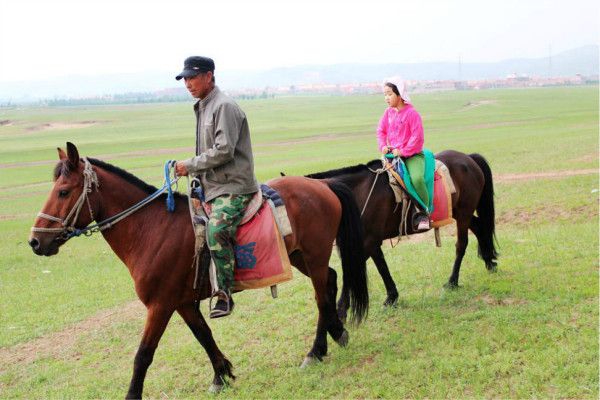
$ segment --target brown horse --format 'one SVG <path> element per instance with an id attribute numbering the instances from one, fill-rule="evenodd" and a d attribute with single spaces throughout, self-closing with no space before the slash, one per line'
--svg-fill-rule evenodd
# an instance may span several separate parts
<path id="1" fill-rule="evenodd" d="M 85 229 L 95 219 L 101 227 L 90 231 L 100 230 L 112 249 L 127 267 L 134 281 L 137 294 L 147 308 L 147 317 L 142 339 L 135 357 L 133 374 L 126 398 L 141 398 L 144 379 L 160 339 L 173 313 L 177 311 L 208 354 L 215 373 L 211 386 L 212 391 L 219 391 L 230 377 L 234 379 L 231 364 L 219 349 L 199 309 L 199 302 L 210 295 L 208 279 L 203 279 L 197 289 L 193 289 L 195 276 L 192 264 L 195 240 L 188 209 L 187 196 L 175 195 L 176 210 L 171 214 L 166 210 L 164 194 L 120 221 L 114 219 L 121 213 L 158 190 L 123 170 L 95 159 L 80 159 L 77 147 L 67 142 L 67 153 L 58 148 L 60 159 L 54 173 L 55 183 L 43 208 L 35 222 L 29 242 L 36 255 L 53 256 L 69 238 Z M 299 177 L 273 179 L 269 184 L 278 191 L 285 202 L 293 233 L 284 238 L 292 264 L 312 280 L 319 313 L 316 337 L 303 365 L 321 359 L 327 352 L 327 332 L 342 347 L 348 343 L 348 333 L 336 313 L 335 301 L 337 293 L 336 272 L 328 266 L 334 240 L 340 249 L 344 286 L 349 292 L 353 316 L 358 323 L 366 314 L 368 309 L 365 258 L 362 252 L 362 234 L 359 211 L 350 190 L 342 184 Z"/>
<path id="2" fill-rule="evenodd" d="M 436 158 L 442 161 L 448 167 L 456 188 L 456 193 L 452 195 L 452 212 L 457 225 L 456 258 L 446 288 L 458 288 L 460 266 L 468 244 L 468 229 L 474 233 L 478 241 L 478 254 L 484 261 L 487 269 L 491 272 L 496 271 L 496 260 L 498 256 L 495 246 L 495 227 L 494 194 L 492 172 L 486 160 L 480 154 L 466 154 L 451 150 L 436 154 Z M 396 206 L 395 198 L 386 174 L 378 177 L 374 172 L 382 166 L 381 160 L 373 160 L 366 165 L 362 164 L 350 167 L 307 175 L 312 178 L 340 182 L 351 188 L 360 207 L 365 209 L 362 217 L 365 240 L 364 244 L 365 256 L 372 258 L 385 284 L 387 295 L 384 305 L 393 305 L 397 302 L 398 294 L 395 283 L 391 276 L 381 248 L 382 240 L 398 236 L 401 216 L 400 207 Z M 338 312 L 341 318 L 345 318 L 348 304 L 348 293 L 343 286 L 338 306 Z M 416 233 L 409 222 L 408 234 Z"/>

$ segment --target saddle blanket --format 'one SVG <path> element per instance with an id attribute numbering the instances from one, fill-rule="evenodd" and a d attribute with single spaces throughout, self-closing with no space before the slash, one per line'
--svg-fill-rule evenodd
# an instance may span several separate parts
<path id="1" fill-rule="evenodd" d="M 436 166 L 438 166 L 434 174 L 434 187 L 433 210 L 430 216 L 431 223 L 431 227 L 436 228 L 447 225 L 453 222 L 452 213 L 452 195 L 455 191 L 454 186 L 446 166 L 440 161 L 436 159 Z"/>
<path id="2" fill-rule="evenodd" d="M 431 225 L 434 228 L 444 226 L 453 222 L 452 211 L 452 194 L 456 192 L 454 185 L 446 165 L 439 160 L 435 160 L 435 169 L 433 183 L 433 211 L 430 215 Z M 390 185 L 394 191 L 397 201 L 402 198 L 400 190 L 407 190 L 403 178 L 395 171 L 389 168 L 390 180 Z"/>
<path id="3" fill-rule="evenodd" d="M 266 185 L 261 185 L 261 189 L 252 199 L 246 209 L 244 216 L 236 234 L 236 242 L 234 249 L 236 264 L 234 271 L 234 291 L 256 289 L 275 285 L 292 279 L 292 270 L 283 237 L 292 233 L 283 201 L 275 190 Z M 209 203 L 202 203 L 205 213 L 210 216 L 211 207 Z"/>
<path id="4" fill-rule="evenodd" d="M 272 208 L 268 201 L 265 201 L 252 219 L 239 227 L 236 236 L 235 254 L 236 262 L 236 267 L 234 271 L 234 290 L 255 289 L 274 285 L 292 279 L 292 270 L 283 237 L 280 233 L 273 214 Z"/>

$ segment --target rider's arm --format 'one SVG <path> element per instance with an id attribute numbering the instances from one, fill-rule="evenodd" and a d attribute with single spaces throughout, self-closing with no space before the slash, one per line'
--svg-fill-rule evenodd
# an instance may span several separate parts
<path id="1" fill-rule="evenodd" d="M 377 132 L 378 148 L 380 152 L 383 152 L 387 146 L 388 119 L 387 114 L 387 110 L 383 115 L 379 122 Z"/>
<path id="2" fill-rule="evenodd" d="M 414 111 L 408 116 L 407 121 L 410 131 L 410 137 L 405 147 L 402 149 L 401 154 L 404 157 L 409 157 L 413 155 L 422 151 L 424 142 L 424 134 L 422 122 L 421 118 L 418 112 Z"/>

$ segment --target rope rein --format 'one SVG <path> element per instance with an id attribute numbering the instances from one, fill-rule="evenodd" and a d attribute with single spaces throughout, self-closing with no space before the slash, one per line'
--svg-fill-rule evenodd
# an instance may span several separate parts
<path id="1" fill-rule="evenodd" d="M 366 167 L 370 170 L 369 171 L 375 174 L 374 180 L 366 200 L 363 206 L 360 216 L 362 217 L 366 209 L 368 203 L 370 199 L 375 186 L 379 175 L 385 172 L 391 167 L 391 163 L 390 166 L 385 166 L 385 167 L 374 170 L 369 167 Z"/>
<path id="2" fill-rule="evenodd" d="M 404 191 L 402 193 L 402 201 L 396 204 L 396 208 L 394 210 L 395 213 L 399 204 L 401 205 L 398 242 L 396 244 L 400 241 L 401 237 L 408 234 L 408 218 L 410 209 L 412 205 L 412 200 L 408 197 Z M 396 158 L 391 162 L 387 162 L 383 161 L 384 165 L 383 167 L 375 170 L 369 167 L 366 168 L 375 175 L 374 180 L 360 215 L 363 216 L 377 181 L 379 175 L 391 169 L 395 169 L 398 162 Z M 390 239 L 393 248 L 395 246 Z"/>

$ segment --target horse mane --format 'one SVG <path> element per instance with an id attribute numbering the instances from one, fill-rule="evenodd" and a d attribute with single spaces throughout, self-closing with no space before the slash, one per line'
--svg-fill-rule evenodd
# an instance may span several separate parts
<path id="1" fill-rule="evenodd" d="M 353 166 L 345 167 L 337 169 L 321 172 L 305 175 L 306 177 L 316 179 L 324 179 L 338 177 L 346 175 L 351 175 L 362 172 L 366 170 L 379 168 L 381 164 L 381 160 L 373 160 L 365 164 L 360 164 Z"/>
<path id="2" fill-rule="evenodd" d="M 98 159 L 88 157 L 88 161 L 93 165 L 106 171 L 118 176 L 127 182 L 139 188 L 148 194 L 152 194 L 159 189 L 154 186 L 149 184 L 127 171 Z M 54 170 L 54 180 L 58 179 L 59 176 L 63 175 L 67 176 L 69 173 L 68 159 L 59 161 Z M 180 195 L 177 191 L 175 195 Z"/>

